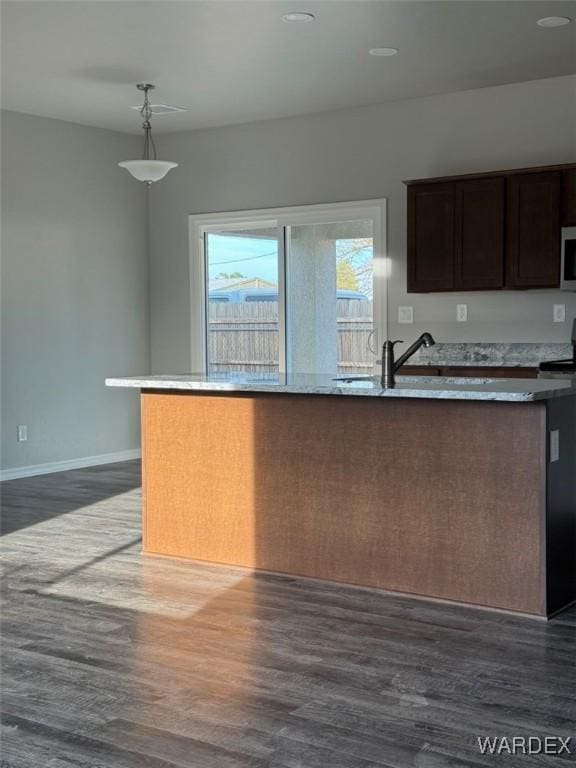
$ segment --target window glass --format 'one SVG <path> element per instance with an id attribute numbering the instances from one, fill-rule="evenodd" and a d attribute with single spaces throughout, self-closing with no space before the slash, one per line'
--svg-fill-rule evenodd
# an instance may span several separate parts
<path id="1" fill-rule="evenodd" d="M 287 328 L 288 358 L 290 369 L 299 372 L 354 374 L 371 374 L 375 358 L 369 348 L 369 336 L 374 327 L 373 296 L 373 222 L 369 220 L 291 226 L 288 231 L 286 263 L 287 267 Z"/>
<path id="2" fill-rule="evenodd" d="M 278 279 L 279 273 L 277 229 L 253 228 L 207 233 L 205 239 L 205 265 L 207 296 L 207 364 L 209 373 L 229 372 L 267 374 L 277 374 L 279 369 L 279 348 Z"/>

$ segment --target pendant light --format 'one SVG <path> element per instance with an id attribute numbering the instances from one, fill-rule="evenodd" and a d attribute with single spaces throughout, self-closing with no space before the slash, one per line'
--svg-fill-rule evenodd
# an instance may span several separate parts
<path id="1" fill-rule="evenodd" d="M 157 153 L 151 129 L 151 119 L 152 113 L 149 100 L 149 91 L 156 87 L 151 84 L 138 84 L 137 88 L 144 93 L 144 102 L 140 113 L 143 118 L 144 142 L 143 155 L 141 160 L 124 161 L 117 164 L 124 168 L 136 179 L 149 185 L 164 178 L 171 169 L 177 167 L 178 163 L 157 160 Z M 152 157 L 149 156 L 152 150 Z"/>

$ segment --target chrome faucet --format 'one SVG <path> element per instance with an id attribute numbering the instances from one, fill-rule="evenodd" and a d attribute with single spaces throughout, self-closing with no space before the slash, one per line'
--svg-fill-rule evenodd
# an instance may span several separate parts
<path id="1" fill-rule="evenodd" d="M 403 353 L 396 362 L 394 358 L 394 345 L 397 343 L 402 343 L 402 341 L 386 341 L 383 346 L 382 353 L 382 365 L 381 388 L 395 388 L 395 372 L 413 355 L 423 346 L 429 347 L 435 344 L 435 341 L 429 332 L 425 332 Z"/>

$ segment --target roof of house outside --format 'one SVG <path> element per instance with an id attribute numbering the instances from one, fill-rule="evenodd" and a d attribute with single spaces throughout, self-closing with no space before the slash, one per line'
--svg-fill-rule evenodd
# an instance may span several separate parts
<path id="1" fill-rule="evenodd" d="M 222 290 L 209 290 L 209 299 L 211 302 L 234 303 L 272 301 L 278 301 L 278 290 L 276 285 L 269 288 L 247 288 L 235 289 L 229 288 Z M 337 289 L 336 294 L 336 299 L 340 301 L 370 301 L 369 297 L 358 291 L 343 289 Z"/>
<path id="2" fill-rule="evenodd" d="M 244 290 L 248 289 L 263 288 L 278 290 L 277 284 L 258 277 L 251 278 L 215 278 L 209 280 L 209 291 L 229 291 L 242 289 Z"/>

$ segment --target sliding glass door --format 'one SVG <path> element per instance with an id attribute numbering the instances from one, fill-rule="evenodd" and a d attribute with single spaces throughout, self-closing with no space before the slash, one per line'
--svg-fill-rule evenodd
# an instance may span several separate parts
<path id="1" fill-rule="evenodd" d="M 295 371 L 337 374 L 367 374 L 372 372 L 374 360 L 369 344 L 371 334 L 374 330 L 373 241 L 373 222 L 369 220 L 349 221 L 287 226 L 286 244 L 287 349 L 290 368 Z"/>
<path id="2" fill-rule="evenodd" d="M 239 226 L 231 230 L 211 231 L 205 233 L 205 250 L 206 360 L 208 373 L 241 373 L 277 375 L 280 369 L 281 347 L 279 318 L 285 309 L 279 295 L 280 273 L 278 231 L 276 227 Z"/>
<path id="3" fill-rule="evenodd" d="M 232 373 L 274 377 L 283 372 L 365 375 L 373 372 L 378 329 L 383 331 L 385 280 L 383 245 L 383 204 L 375 206 L 358 207 L 341 204 L 319 209 L 315 207 L 258 212 L 218 216 L 218 222 L 199 219 L 195 221 L 198 251 L 192 261 L 193 279 L 202 286 L 202 359 L 208 373 Z M 193 321 L 193 339 L 197 331 Z"/>

